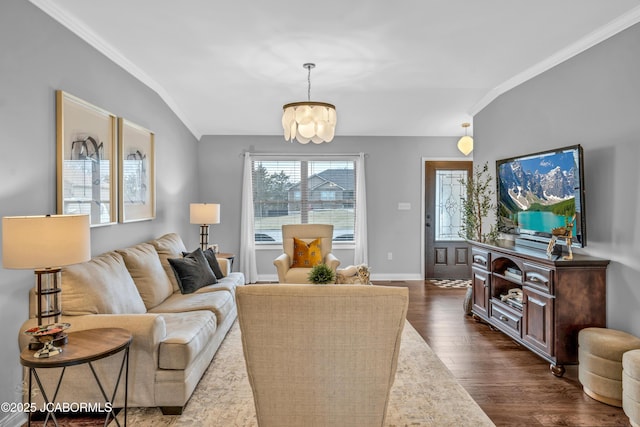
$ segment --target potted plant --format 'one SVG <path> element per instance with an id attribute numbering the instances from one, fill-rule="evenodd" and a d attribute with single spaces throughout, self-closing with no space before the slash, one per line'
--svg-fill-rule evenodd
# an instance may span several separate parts
<path id="1" fill-rule="evenodd" d="M 330 267 L 323 263 L 322 263 L 313 267 L 308 275 L 308 279 L 311 283 L 316 284 L 324 284 L 335 283 L 335 274 Z"/>
<path id="2" fill-rule="evenodd" d="M 466 186 L 467 194 L 467 198 L 462 200 L 462 211 L 463 219 L 459 235 L 466 239 L 481 242 L 496 242 L 499 233 L 498 229 L 492 224 L 489 228 L 488 233 L 485 223 L 487 217 L 490 211 L 496 209 L 494 198 L 495 193 L 491 186 L 492 177 L 489 173 L 488 168 L 488 162 L 481 168 L 477 166 L 467 180 L 460 180 L 460 183 Z"/>

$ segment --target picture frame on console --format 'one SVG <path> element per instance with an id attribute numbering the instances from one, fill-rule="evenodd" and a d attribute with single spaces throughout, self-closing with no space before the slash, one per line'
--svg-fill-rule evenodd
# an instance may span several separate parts
<path id="1" fill-rule="evenodd" d="M 123 223 L 150 220 L 154 219 L 156 214 L 155 191 L 155 148 L 154 133 L 147 129 L 123 118 L 118 118 L 119 184 L 119 221 Z"/>
<path id="2" fill-rule="evenodd" d="M 61 90 L 56 90 L 56 132 L 57 154 L 57 214 L 89 214 L 91 227 L 113 224 L 117 222 L 117 190 L 116 131 L 117 117 L 109 112 Z"/>

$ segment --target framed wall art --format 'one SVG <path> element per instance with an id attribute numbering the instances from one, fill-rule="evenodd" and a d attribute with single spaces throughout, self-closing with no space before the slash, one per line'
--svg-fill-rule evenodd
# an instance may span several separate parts
<path id="1" fill-rule="evenodd" d="M 123 118 L 118 118 L 119 137 L 118 139 L 119 163 L 119 220 L 124 223 L 129 222 L 155 219 L 155 175 L 154 152 L 154 133 Z"/>
<path id="2" fill-rule="evenodd" d="M 106 111 L 58 89 L 56 93 L 57 186 L 57 214 L 90 214 L 90 226 L 97 226 L 115 223 L 117 218 L 116 128 L 117 120 L 116 116 Z"/>

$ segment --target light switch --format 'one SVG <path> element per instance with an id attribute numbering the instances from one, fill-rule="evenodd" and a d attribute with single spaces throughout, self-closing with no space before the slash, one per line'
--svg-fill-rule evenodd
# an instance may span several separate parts
<path id="1" fill-rule="evenodd" d="M 411 203 L 407 202 L 399 202 L 397 208 L 399 210 L 410 210 L 411 208 Z"/>

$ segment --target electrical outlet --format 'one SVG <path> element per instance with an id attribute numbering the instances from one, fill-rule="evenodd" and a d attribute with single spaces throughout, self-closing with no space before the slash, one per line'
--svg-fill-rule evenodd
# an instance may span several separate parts
<path id="1" fill-rule="evenodd" d="M 392 260 L 393 259 L 393 255 L 392 252 L 388 252 L 387 254 L 387 258 L 388 260 Z"/>

